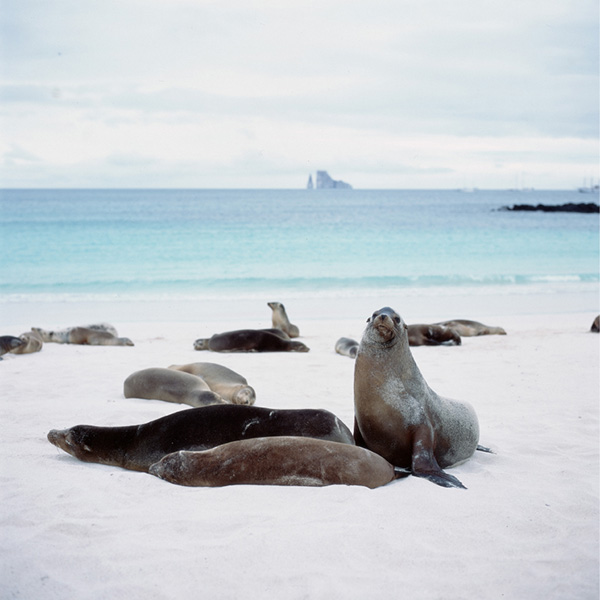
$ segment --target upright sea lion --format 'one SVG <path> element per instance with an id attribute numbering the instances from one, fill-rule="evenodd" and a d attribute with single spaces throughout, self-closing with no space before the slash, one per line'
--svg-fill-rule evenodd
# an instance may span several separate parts
<path id="1" fill-rule="evenodd" d="M 290 323 L 290 322 L 283 304 L 279 302 L 267 302 L 268 306 L 272 309 L 272 324 L 274 328 L 282 329 L 290 338 L 299 337 L 299 328 L 295 325 Z"/>
<path id="2" fill-rule="evenodd" d="M 32 327 L 32 331 L 36 332 L 41 337 L 44 342 L 51 342 L 65 344 L 116 346 L 134 346 L 133 342 L 128 337 L 118 337 L 115 330 L 110 325 L 111 330 L 105 329 L 101 329 L 102 325 L 93 325 L 89 327 L 78 326 L 59 330 L 45 330 L 40 328 Z"/>
<path id="3" fill-rule="evenodd" d="M 590 329 L 591 332 L 600 332 L 600 315 L 598 315 L 594 320 Z"/>
<path id="4" fill-rule="evenodd" d="M 240 484 L 302 486 L 359 485 L 374 488 L 387 484 L 403 474 L 397 473 L 392 465 L 382 457 L 364 448 L 332 441 L 299 437 L 281 436 L 230 442 L 205 451 L 180 451 L 169 454 L 149 468 L 150 473 L 172 483 L 189 486 L 206 486 L 213 487 Z"/>
<path id="5" fill-rule="evenodd" d="M 460 335 L 451 328 L 436 324 L 413 324 L 408 326 L 408 340 L 410 346 L 420 346 L 425 345 L 429 346 L 446 345 L 461 345 L 461 340 Z"/>
<path id="6" fill-rule="evenodd" d="M 0 361 L 2 355 L 13 351 L 26 343 L 20 338 L 15 336 L 9 335 L 0 336 Z"/>
<path id="7" fill-rule="evenodd" d="M 183 410 L 144 424 L 118 427 L 100 427 L 88 425 L 79 425 L 63 430 L 51 430 L 48 434 L 48 441 L 82 461 L 112 465 L 138 471 L 145 471 L 165 455 L 181 450 L 204 450 L 236 440 L 273 436 L 295 436 L 316 438 L 354 445 L 352 434 L 345 424 L 329 411 L 313 409 L 280 410 L 251 406 L 224 404 Z"/>
<path id="8" fill-rule="evenodd" d="M 207 362 L 196 362 L 183 365 L 172 365 L 168 368 L 184 372 L 200 377 L 204 380 L 211 390 L 228 402 L 236 404 L 242 404 L 251 405 L 255 403 L 256 397 L 255 390 L 251 387 L 243 376 L 228 368 L 218 364 Z"/>
<path id="9" fill-rule="evenodd" d="M 34 331 L 24 333 L 19 336 L 23 343 L 23 344 L 10 351 L 15 354 L 27 354 L 31 353 L 38 352 L 42 349 L 43 345 L 42 339 L 40 335 Z"/>
<path id="10" fill-rule="evenodd" d="M 377 311 L 370 317 L 359 347 L 355 365 L 354 391 L 355 417 L 354 435 L 357 444 L 366 447 L 379 454 L 398 467 L 409 468 L 413 475 L 426 478 L 441 486 L 464 487 L 458 479 L 442 470 L 465 461 L 477 450 L 479 431 L 477 416 L 471 405 L 441 397 L 428 386 L 413 358 L 409 346 L 406 324 L 393 309 L 386 307 Z"/>
<path id="11" fill-rule="evenodd" d="M 450 320 L 438 323 L 436 325 L 442 325 L 450 328 L 457 332 L 458 335 L 466 337 L 485 335 L 506 335 L 506 331 L 502 327 L 488 326 L 476 321 L 459 319 Z"/>
<path id="12" fill-rule="evenodd" d="M 355 358 L 357 354 L 359 344 L 356 340 L 349 338 L 343 337 L 338 339 L 335 345 L 335 350 L 338 354 L 350 357 L 351 358 Z"/>
<path id="13" fill-rule="evenodd" d="M 220 352 L 308 352 L 309 348 L 301 342 L 284 339 L 282 336 L 266 330 L 247 329 L 243 330 L 238 330 L 215 334 L 210 338 L 202 338 L 194 341 L 194 350 L 210 350 Z"/>
<path id="14" fill-rule="evenodd" d="M 133 373 L 124 381 L 124 397 L 129 398 L 156 399 L 176 403 L 185 404 L 195 407 L 202 407 L 215 404 L 222 404 L 226 403 L 222 397 L 210 389 L 209 385 L 201 378 L 186 372 L 165 368 L 147 368 Z"/>

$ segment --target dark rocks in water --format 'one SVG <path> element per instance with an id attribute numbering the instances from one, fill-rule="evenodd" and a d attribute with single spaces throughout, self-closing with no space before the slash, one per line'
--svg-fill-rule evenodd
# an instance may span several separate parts
<path id="1" fill-rule="evenodd" d="M 316 171 L 316 180 L 315 189 L 352 189 L 351 185 L 343 181 L 339 180 L 335 180 L 329 176 L 329 174 L 325 171 Z M 312 176 L 309 179 L 309 186 L 312 182 Z M 307 189 L 311 189 L 310 187 Z"/>
<path id="2" fill-rule="evenodd" d="M 500 210 L 517 211 L 530 211 L 553 212 L 595 213 L 600 213 L 600 206 L 595 203 L 565 203 L 567 204 L 555 205 L 546 205 L 540 204 L 534 205 L 520 204 L 514 205 L 511 207 L 505 206 Z"/>

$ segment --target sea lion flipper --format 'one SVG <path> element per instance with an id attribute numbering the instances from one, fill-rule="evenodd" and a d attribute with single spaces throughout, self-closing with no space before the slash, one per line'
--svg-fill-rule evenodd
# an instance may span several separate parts
<path id="1" fill-rule="evenodd" d="M 419 438 L 418 431 L 413 445 L 412 466 L 411 473 L 415 476 L 427 479 L 438 485 L 445 487 L 456 487 L 466 489 L 466 487 L 455 477 L 443 471 L 439 465 L 432 451 L 433 445 L 429 432 L 426 428 L 422 430 L 423 438 Z"/>
<path id="2" fill-rule="evenodd" d="M 476 448 L 476 452 L 477 451 L 488 453 L 495 454 L 493 450 L 491 448 L 483 446 L 478 444 Z"/>

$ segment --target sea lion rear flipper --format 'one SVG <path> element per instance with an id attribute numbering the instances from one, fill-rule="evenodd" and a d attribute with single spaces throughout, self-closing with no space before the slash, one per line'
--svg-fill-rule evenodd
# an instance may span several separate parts
<path id="1" fill-rule="evenodd" d="M 476 452 L 477 451 L 489 453 L 495 454 L 493 450 L 487 447 L 482 446 L 478 444 L 476 448 Z"/>

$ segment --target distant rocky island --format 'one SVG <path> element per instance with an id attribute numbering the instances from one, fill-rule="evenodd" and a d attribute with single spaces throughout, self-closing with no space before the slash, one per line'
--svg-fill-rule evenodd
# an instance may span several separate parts
<path id="1" fill-rule="evenodd" d="M 307 189 L 352 189 L 351 185 L 345 182 L 331 178 L 327 171 L 317 171 L 314 184 L 313 181 L 312 174 L 310 174 L 307 185 Z"/>
<path id="2" fill-rule="evenodd" d="M 520 204 L 514 205 L 511 207 L 505 206 L 500 209 L 502 210 L 515 211 L 531 211 L 554 212 L 594 213 L 600 213 L 600 206 L 595 203 L 565 203 L 567 204 L 555 205 L 546 205 L 540 204 L 534 205 Z"/>

